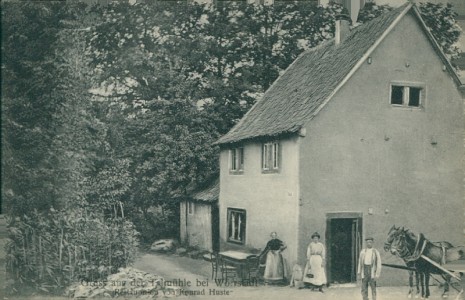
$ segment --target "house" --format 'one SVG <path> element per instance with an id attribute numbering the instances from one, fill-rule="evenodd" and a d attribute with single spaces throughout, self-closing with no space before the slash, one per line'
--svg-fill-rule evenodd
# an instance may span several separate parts
<path id="1" fill-rule="evenodd" d="M 219 226 L 218 201 L 219 193 L 219 179 L 217 178 L 210 182 L 205 186 L 198 189 L 192 192 L 189 198 L 180 203 L 180 233 L 181 243 L 185 245 L 203 250 L 214 251 L 219 249 L 219 234 L 218 230 Z"/>
<path id="2" fill-rule="evenodd" d="M 367 23 L 349 30 L 347 21 L 337 21 L 335 39 L 302 53 L 272 85 L 231 131 L 216 141 L 221 146 L 219 207 L 220 225 L 220 248 L 242 250 L 264 248 L 271 232 L 276 231 L 289 247 L 282 253 L 288 261 L 304 264 L 310 234 L 318 230 L 327 249 L 326 269 L 329 283 L 350 283 L 356 281 L 357 255 L 367 234 L 375 237 L 375 246 L 381 250 L 391 225 L 404 226 L 416 232 L 423 232 L 431 240 L 446 240 L 454 244 L 464 244 L 464 123 L 463 87 L 453 68 L 425 25 L 415 4 L 406 4 Z M 406 284 L 406 272 L 385 268 L 379 284 Z M 403 263 L 390 254 L 381 251 L 383 262 Z"/>

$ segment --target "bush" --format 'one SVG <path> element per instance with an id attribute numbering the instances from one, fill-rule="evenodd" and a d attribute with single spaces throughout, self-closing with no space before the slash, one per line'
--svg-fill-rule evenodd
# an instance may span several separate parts
<path id="1" fill-rule="evenodd" d="M 8 289 L 14 292 L 20 289 L 24 291 L 24 286 L 30 286 L 36 291 L 41 291 L 49 293 L 58 293 L 72 282 L 76 280 L 87 280 L 92 281 L 104 279 L 107 275 L 115 273 L 121 267 L 126 267 L 135 260 L 138 244 L 138 234 L 132 223 L 121 218 L 105 219 L 103 215 L 88 208 L 74 208 L 76 209 L 58 211 L 51 209 L 47 212 L 41 212 L 35 211 L 20 218 L 9 219 L 7 224 L 9 239 L 6 245 L 6 267 L 8 279 L 13 282 L 13 286 Z"/>
<path id="2" fill-rule="evenodd" d="M 171 238 L 178 239 L 179 235 L 179 204 L 163 204 L 158 206 L 154 206 L 145 212 L 135 212 L 129 216 L 134 223 L 141 236 L 140 237 L 141 242 L 147 246 L 151 245 L 156 240 L 167 238 Z"/>

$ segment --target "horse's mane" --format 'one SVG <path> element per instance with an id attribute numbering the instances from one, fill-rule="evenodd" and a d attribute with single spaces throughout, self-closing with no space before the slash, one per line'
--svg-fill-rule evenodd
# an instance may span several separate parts
<path id="1" fill-rule="evenodd" d="M 396 227 L 394 224 L 390 229 L 388 233 L 388 236 L 392 237 L 392 238 L 399 235 L 399 234 L 403 234 L 411 239 L 416 240 L 419 238 L 416 234 L 409 229 L 404 227 Z M 426 239 L 433 244 L 440 247 L 450 248 L 454 247 L 452 244 L 446 241 L 439 241 L 437 242 L 429 241 L 424 235 L 422 236 Z M 419 236 L 421 236 L 422 235 L 420 232 Z"/>
<path id="2" fill-rule="evenodd" d="M 423 238 L 430 242 L 434 245 L 439 247 L 443 247 L 447 249 L 449 248 L 453 248 L 454 246 L 450 243 L 446 241 L 441 241 L 433 242 L 428 240 L 421 232 L 419 236 L 423 235 Z M 413 240 L 417 240 L 418 238 L 416 234 L 409 229 L 400 228 L 400 227 L 396 229 L 402 232 L 411 239 Z"/>
<path id="3" fill-rule="evenodd" d="M 414 233 L 408 229 L 405 230 L 406 235 L 407 235 L 412 239 L 416 240 L 417 238 L 418 237 L 414 234 L 416 233 Z"/>
<path id="4" fill-rule="evenodd" d="M 440 241 L 438 242 L 430 242 L 433 244 L 440 247 L 445 247 L 446 249 L 455 247 L 450 242 L 444 241 Z"/>

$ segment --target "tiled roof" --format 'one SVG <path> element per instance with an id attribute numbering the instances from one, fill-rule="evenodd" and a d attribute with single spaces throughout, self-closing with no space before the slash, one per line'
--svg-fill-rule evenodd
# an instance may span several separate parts
<path id="1" fill-rule="evenodd" d="M 320 106 L 326 101 L 330 99 L 335 90 L 367 52 L 399 16 L 411 9 L 411 4 L 406 4 L 396 9 L 386 13 L 369 22 L 354 28 L 344 41 L 340 45 L 335 46 L 334 39 L 326 42 L 301 54 L 273 84 L 241 120 L 235 127 L 217 141 L 217 144 L 233 143 L 260 137 L 274 137 L 286 134 L 298 132 L 319 110 Z"/>
<path id="2" fill-rule="evenodd" d="M 216 179 L 212 181 L 212 182 L 202 189 L 199 189 L 195 191 L 191 194 L 191 198 L 196 201 L 207 202 L 214 203 L 212 202 L 217 202 L 219 198 L 219 190 L 220 192 L 219 180 L 217 177 Z"/>

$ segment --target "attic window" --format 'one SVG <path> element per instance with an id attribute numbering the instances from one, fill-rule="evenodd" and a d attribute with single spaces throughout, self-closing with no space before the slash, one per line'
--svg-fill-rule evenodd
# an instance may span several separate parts
<path id="1" fill-rule="evenodd" d="M 415 108 L 419 108 L 424 106 L 424 92 L 425 88 L 423 84 L 401 84 L 395 83 L 397 84 L 391 84 L 390 102 L 392 106 L 397 106 Z"/>
<path id="2" fill-rule="evenodd" d="M 404 87 L 400 86 L 392 86 L 391 91 L 391 104 L 396 105 L 403 105 L 403 95 Z"/>

